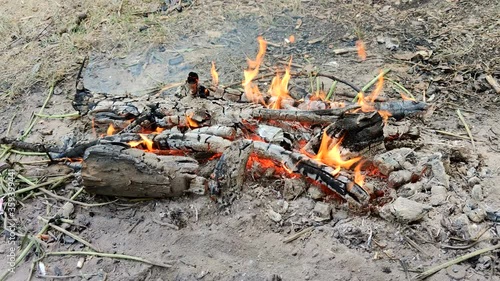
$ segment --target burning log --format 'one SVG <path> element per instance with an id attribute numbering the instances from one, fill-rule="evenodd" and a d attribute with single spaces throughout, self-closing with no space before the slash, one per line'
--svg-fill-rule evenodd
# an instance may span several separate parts
<path id="1" fill-rule="evenodd" d="M 257 141 L 254 141 L 254 148 L 256 153 L 262 157 L 272 159 L 280 163 L 291 173 L 297 173 L 309 178 L 322 184 L 331 190 L 335 192 L 345 199 L 351 198 L 355 201 L 362 204 L 367 202 L 369 200 L 370 196 L 367 191 L 357 184 L 346 177 L 341 175 L 333 168 L 308 157 L 304 154 L 293 152 L 286 150 L 280 146 Z"/>
<path id="2" fill-rule="evenodd" d="M 290 110 L 277 110 L 260 108 L 253 110 L 252 115 L 253 118 L 260 118 L 266 120 L 281 120 L 301 122 L 310 123 L 322 123 L 326 124 L 331 123 L 336 119 L 336 116 L 319 115 L 308 111 Z"/>
<path id="3" fill-rule="evenodd" d="M 199 194 L 204 194 L 206 179 L 196 176 L 198 165 L 197 161 L 189 157 L 173 156 L 159 156 L 136 149 L 113 145 L 97 145 L 88 149 L 85 153 L 82 171 L 83 184 L 88 192 L 103 195 L 130 197 L 155 197 L 160 198 L 179 196 L 187 192 Z"/>
<path id="4" fill-rule="evenodd" d="M 404 100 L 400 101 L 387 102 L 375 104 L 375 109 L 379 111 L 385 111 L 390 113 L 392 117 L 398 120 L 402 119 L 407 116 L 418 113 L 421 113 L 427 109 L 427 104 L 423 102 L 419 102 L 411 100 Z"/>

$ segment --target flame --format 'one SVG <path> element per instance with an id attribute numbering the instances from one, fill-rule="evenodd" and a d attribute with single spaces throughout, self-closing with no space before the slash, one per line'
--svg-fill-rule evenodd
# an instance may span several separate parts
<path id="1" fill-rule="evenodd" d="M 349 160 L 343 160 L 341 156 L 340 149 L 340 145 L 342 141 L 342 138 L 336 141 L 327 135 L 326 130 L 323 133 L 321 144 L 317 154 L 313 158 L 331 167 L 335 168 L 334 174 L 336 174 L 343 168 L 349 169 L 350 167 L 361 159 L 361 157 L 357 157 Z"/>
<path id="2" fill-rule="evenodd" d="M 128 145 L 133 148 L 137 147 L 140 145 L 145 145 L 147 149 L 147 151 L 154 151 L 153 148 L 153 141 L 147 138 L 147 135 L 143 134 L 139 134 L 139 136 L 143 139 L 139 141 L 132 141 L 128 142 Z"/>
<path id="3" fill-rule="evenodd" d="M 110 123 L 108 128 L 107 131 L 107 136 L 110 136 L 114 134 L 115 130 L 114 126 Z"/>
<path id="4" fill-rule="evenodd" d="M 251 170 L 254 165 L 261 171 L 265 171 L 269 169 L 273 169 L 274 171 L 273 175 L 286 175 L 291 178 L 296 178 L 300 177 L 300 175 L 293 172 L 293 170 L 285 165 L 285 163 L 276 164 L 273 160 L 262 158 L 255 154 L 251 154 L 247 163 L 247 170 Z"/>
<path id="5" fill-rule="evenodd" d="M 294 43 L 295 41 L 295 36 L 294 35 L 290 35 L 288 40 L 289 40 L 290 43 Z"/>
<path id="6" fill-rule="evenodd" d="M 190 128 L 197 128 L 199 127 L 198 123 L 194 120 L 193 121 L 192 116 L 195 114 L 193 113 L 189 114 L 187 114 L 186 117 L 186 125 Z"/>
<path id="7" fill-rule="evenodd" d="M 356 46 L 359 58 L 363 61 L 367 59 L 366 58 L 367 56 L 364 42 L 361 40 L 357 40 L 355 44 Z"/>
<path id="8" fill-rule="evenodd" d="M 218 86 L 219 80 L 219 76 L 216 70 L 215 63 L 216 62 L 212 61 L 211 73 L 212 77 L 212 83 L 214 86 Z"/>
<path id="9" fill-rule="evenodd" d="M 260 36 L 258 38 L 259 46 L 259 50 L 255 60 L 247 59 L 248 69 L 244 71 L 244 80 L 242 84 L 243 85 L 245 94 L 248 100 L 250 100 L 255 103 L 265 104 L 263 97 L 259 90 L 257 86 L 252 83 L 252 81 L 258 74 L 260 65 L 266 52 L 267 44 L 265 40 Z"/>
<path id="10" fill-rule="evenodd" d="M 404 94 L 405 93 L 400 93 L 402 99 L 405 100 L 416 101 L 415 98 L 409 97 Z"/>
<path id="11" fill-rule="evenodd" d="M 382 91 L 383 89 L 384 79 L 383 75 L 379 75 L 374 91 L 368 96 L 365 97 L 363 93 L 362 92 L 358 93 L 358 104 L 359 104 L 361 108 L 359 109 L 363 112 L 370 112 L 377 111 L 377 110 L 374 105 L 374 103 L 376 99 Z M 388 119 L 392 115 L 389 111 L 379 110 L 378 109 L 378 113 L 382 116 L 384 123 L 386 123 Z"/>
<path id="12" fill-rule="evenodd" d="M 364 163 L 364 161 L 361 161 L 354 169 L 354 182 L 360 186 L 364 186 L 365 180 L 365 175 L 361 174 L 361 168 Z"/>
<path id="13" fill-rule="evenodd" d="M 290 73 L 291 63 L 292 61 L 291 58 L 289 64 L 285 70 L 285 74 L 281 80 L 279 73 L 273 78 L 269 92 L 271 95 L 273 101 L 267 106 L 273 109 L 281 109 L 281 101 L 284 99 L 291 98 L 288 91 L 288 83 L 291 77 Z"/>

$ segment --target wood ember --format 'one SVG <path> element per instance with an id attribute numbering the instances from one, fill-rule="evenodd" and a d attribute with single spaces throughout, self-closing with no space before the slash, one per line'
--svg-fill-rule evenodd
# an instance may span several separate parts
<path id="1" fill-rule="evenodd" d="M 83 184 L 88 192 L 103 195 L 130 197 L 170 197 L 179 196 L 187 192 L 204 194 L 205 179 L 195 175 L 198 165 L 197 161 L 189 157 L 173 156 L 160 156 L 136 149 L 113 145 L 96 145 L 86 150 L 82 170 Z"/>

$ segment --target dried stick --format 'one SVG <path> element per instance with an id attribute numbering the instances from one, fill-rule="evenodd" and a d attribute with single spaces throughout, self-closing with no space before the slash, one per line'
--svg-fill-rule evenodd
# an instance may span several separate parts
<path id="1" fill-rule="evenodd" d="M 496 80 L 492 75 L 486 75 L 486 80 L 495 91 L 498 94 L 500 94 L 500 86 L 498 82 Z"/>
<path id="2" fill-rule="evenodd" d="M 49 90 L 49 92 L 38 114 L 43 114 L 43 112 L 49 101 L 51 97 L 54 92 L 55 87 L 56 83 L 54 81 L 51 86 Z M 25 132 L 20 138 L 20 140 L 24 140 L 29 134 L 34 126 L 37 120 L 37 118 L 35 115 L 28 128 Z"/>
<path id="3" fill-rule="evenodd" d="M 50 252 L 46 253 L 46 256 L 70 255 L 89 255 L 93 256 L 120 259 L 135 261 L 140 262 L 147 264 L 164 268 L 169 268 L 173 266 L 169 264 L 162 264 L 150 261 L 139 257 L 127 255 L 119 254 L 113 254 L 96 252 L 86 251 L 62 251 L 60 252 Z M 174 261 L 167 261 L 170 262 L 176 262 Z"/>
<path id="4" fill-rule="evenodd" d="M 476 149 L 475 147 L 475 143 L 471 132 L 469 127 L 460 111 L 460 109 L 457 109 L 456 111 L 459 118 L 465 127 L 466 130 L 468 135 L 469 135 L 474 151 Z"/>
<path id="5" fill-rule="evenodd" d="M 97 247 L 93 246 L 90 242 L 88 242 L 82 238 L 77 235 L 70 232 L 58 226 L 48 222 L 50 221 L 39 216 L 38 219 L 42 221 L 47 224 L 54 229 L 70 237 L 83 244 L 91 249 L 95 251 L 100 252 L 100 251 Z"/>
<path id="6" fill-rule="evenodd" d="M 110 201 L 112 202 L 99 203 L 91 204 L 78 201 L 66 198 L 62 196 L 57 195 L 51 192 L 44 188 L 38 188 L 40 191 L 56 199 L 69 202 L 75 204 L 80 205 L 86 207 L 94 207 L 108 205 L 118 201 L 119 200 Z"/>
<path id="7" fill-rule="evenodd" d="M 431 268 L 420 274 L 419 274 L 412 279 L 415 280 L 423 280 L 437 272 L 450 266 L 467 260 L 474 257 L 482 254 L 485 253 L 499 249 L 500 249 L 500 244 L 497 244 L 497 245 L 486 248 L 481 249 L 470 253 L 459 257 L 455 259 L 444 263 L 435 267 Z"/>
<path id="8" fill-rule="evenodd" d="M 306 228 L 294 234 L 289 236 L 282 241 L 285 243 L 289 243 L 299 238 L 305 234 L 313 230 L 315 228 L 312 226 L 307 228 Z"/>

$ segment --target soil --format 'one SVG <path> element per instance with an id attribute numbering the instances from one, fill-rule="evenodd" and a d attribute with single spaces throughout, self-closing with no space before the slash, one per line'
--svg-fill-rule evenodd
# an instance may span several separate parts
<path id="1" fill-rule="evenodd" d="M 222 85 L 241 81 L 247 58 L 255 57 L 258 34 L 273 44 L 267 50 L 265 65 L 270 70 L 293 57 L 293 63 L 305 69 L 326 71 L 362 87 L 383 69 L 391 68 L 390 77 L 412 92 L 419 101 L 426 100 L 432 107 L 433 113 L 418 122 L 422 140 L 419 150 L 447 153 L 452 148 L 461 149 L 467 159 L 451 160 L 447 171 L 451 178 L 446 198 L 420 221 L 409 224 L 381 219 L 376 208 L 361 211 L 344 202 L 322 199 L 333 206 L 333 219 L 322 223 L 315 222 L 311 214 L 316 202 L 305 193 L 289 201 L 289 209 L 278 224 L 269 218 L 268 211 L 283 199 L 283 178 L 255 182 L 249 179 L 241 195 L 229 208 L 220 209 L 206 196 L 193 196 L 164 200 L 123 200 L 101 207 L 75 206 L 72 218 L 77 225 L 69 229 L 104 252 L 132 255 L 160 263 L 174 262 L 170 269 L 132 261 L 86 256 L 47 256 L 43 260 L 48 275 L 75 275 L 71 279 L 100 280 L 409 280 L 419 272 L 498 242 L 499 224 L 486 219 L 476 222 L 465 220 L 468 238 L 446 227 L 445 221 L 457 219 L 472 196 L 472 182 L 483 190 L 482 206 L 491 211 L 500 211 L 500 125 L 499 96 L 486 81 L 485 74 L 500 81 L 500 42 L 499 25 L 500 3 L 496 1 L 381 0 L 375 1 L 229 1 L 198 1 L 181 12 L 157 12 L 145 17 L 133 13 L 156 10 L 162 4 L 158 1 L 85 1 L 74 3 L 27 1 L 1 1 L 0 34 L 5 40 L 0 46 L 0 95 L 0 134 L 20 137 L 26 130 L 34 112 L 38 112 L 44 103 L 51 84 L 56 82 L 55 90 L 43 114 L 71 113 L 76 75 L 84 56 L 89 55 L 89 62 L 83 73 L 86 87 L 95 92 L 140 96 L 161 84 L 183 82 L 189 71 L 197 71 L 203 81 L 210 81 L 211 62 L 215 61 Z M 65 136 L 76 135 L 83 139 L 93 139 L 91 122 L 85 118 L 38 118 L 26 141 L 61 145 Z M 64 203 L 38 192 L 18 204 L 13 218 L 18 233 L 34 235 L 44 226 L 37 216 L 51 218 Z M 500 280 L 499 251 L 475 257 L 432 275 L 428 280 Z M 37 247 L 47 252 L 84 250 L 84 246 L 50 229 L 50 239 Z M 41 180 L 61 172 L 45 165 L 24 165 L 21 173 Z M 26 280 L 36 256 L 32 251 L 7 280 Z M 365 42 L 368 58 L 362 62 L 355 51 L 335 56 L 334 49 L 352 47 L 359 38 Z M 467 249 L 447 249 L 440 247 L 462 237 L 466 245 L 483 232 L 480 242 Z M 80 187 L 77 181 L 53 190 L 60 196 L 69 197 Z M 7 239 L 0 242 L 0 269 L 9 268 Z M 115 199 L 82 193 L 76 200 L 87 203 L 108 202 Z M 309 91 L 309 79 L 291 79 L 291 91 Z M 314 230 L 289 243 L 283 243 L 284 238 L 313 224 Z M 25 162 L 46 158 L 11 154 L 9 162 Z M 399 91 L 385 85 L 384 97 L 399 100 Z M 412 200 L 428 204 L 432 191 L 424 191 Z M 461 111 L 471 131 L 475 149 L 457 113 Z M 339 84 L 337 99 L 350 101 L 342 95 L 353 90 Z M 368 177 L 367 181 L 383 185 L 384 179 Z M 39 280 L 40 270 L 36 267 L 31 280 Z M 75 267 L 81 257 L 86 258 L 82 269 Z M 295 35 L 296 43 L 286 43 L 290 35 Z M 16 242 L 19 250 L 25 241 L 20 237 Z M 332 81 L 321 79 L 328 90 Z M 268 81 L 261 81 L 259 87 L 266 89 Z M 157 222 L 176 224 L 176 229 Z M 436 131 L 447 131 L 455 136 L 440 134 Z M 419 245 L 412 247 L 409 238 Z"/>

